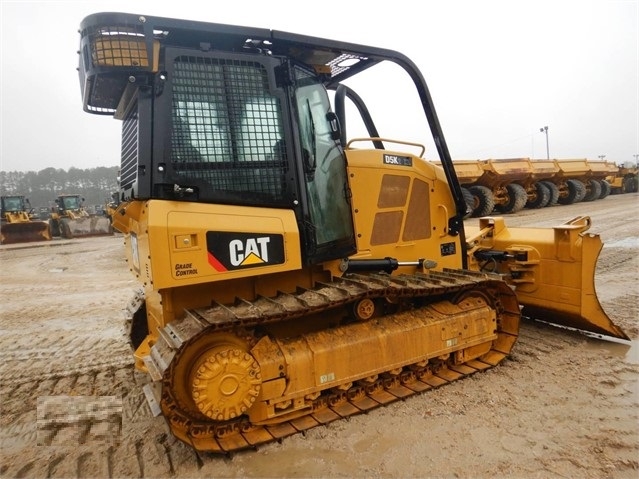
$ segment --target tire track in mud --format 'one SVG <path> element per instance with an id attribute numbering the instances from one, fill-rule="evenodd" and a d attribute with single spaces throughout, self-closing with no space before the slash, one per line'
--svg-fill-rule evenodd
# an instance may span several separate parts
<path id="1" fill-rule="evenodd" d="M 30 380 L 19 384 L 3 385 L 0 392 L 4 400 L 2 406 L 2 419 L 0 423 L 0 449 L 13 448 L 30 444 L 35 445 L 34 439 L 38 428 L 36 412 L 38 408 L 38 401 L 44 398 L 66 397 L 71 399 L 79 397 L 116 397 L 121 398 L 123 412 L 120 415 L 130 421 L 134 416 L 151 417 L 150 412 L 141 407 L 144 396 L 136 382 L 132 366 L 113 366 L 104 371 L 81 374 L 72 373 L 43 380 Z M 91 425 L 98 421 L 85 420 L 76 421 Z M 99 410 L 95 415 L 100 416 Z"/>
<path id="2" fill-rule="evenodd" d="M 637 263 L 636 248 L 620 246 L 614 246 L 615 242 L 610 245 L 605 244 L 602 251 L 600 254 L 596 272 L 597 275 L 602 275 L 619 270 L 619 266 L 628 262 L 633 263 Z"/>
<path id="3" fill-rule="evenodd" d="M 572 476 L 575 470 L 589 471 L 587 477 L 615 477 L 615 474 L 639 470 L 639 461 L 636 456 L 637 428 L 639 421 L 639 378 L 637 374 L 639 356 L 631 354 L 632 345 L 592 338 L 579 332 L 559 330 L 553 326 L 537 323 L 524 324 L 520 336 L 520 342 L 514 349 L 514 361 L 520 355 L 534 358 L 535 375 L 529 379 L 539 385 L 540 406 L 554 423 L 561 423 L 566 410 L 545 397 L 563 397 L 566 403 L 576 410 L 590 411 L 590 415 L 575 415 L 567 429 L 572 437 L 589 442 L 588 454 L 576 455 L 566 446 L 553 450 L 547 449 L 540 464 L 548 476 Z M 599 405 L 595 410 L 588 407 L 594 400 Z"/>
<path id="4" fill-rule="evenodd" d="M 629 346 L 618 343 L 608 343 L 574 331 L 568 331 L 543 323 L 525 320 L 521 325 L 519 339 L 510 356 L 498 367 L 445 388 L 434 390 L 428 399 L 427 417 L 444 417 L 456 422 L 457 434 L 477 434 L 477 441 L 489 441 L 494 447 L 489 451 L 483 450 L 486 462 L 486 470 L 479 468 L 471 474 L 476 477 L 634 477 L 639 466 L 636 456 L 639 418 L 639 382 L 636 359 L 628 355 Z M 517 460 L 518 469 L 512 469 L 513 463 L 497 459 L 523 450 L 532 451 L 534 458 L 523 462 Z M 528 389 L 528 398 L 521 395 L 523 381 L 534 385 L 534 390 Z M 470 412 L 480 418 L 466 428 L 465 419 Z M 455 444 L 456 451 L 464 444 Z M 552 432 L 546 428 L 552 423 Z"/>
<path id="5" fill-rule="evenodd" d="M 610 245 L 605 245 L 600 255 L 595 276 L 595 288 L 599 300 L 602 306 L 611 319 L 623 329 L 632 338 L 639 338 L 639 324 L 637 320 L 639 316 L 639 289 L 635 286 L 639 284 L 639 257 L 637 253 L 636 241 L 632 242 L 611 242 Z M 623 270 L 622 276 L 618 273 Z M 633 265 L 629 269 L 628 265 Z"/>
<path id="6" fill-rule="evenodd" d="M 2 347 L 0 351 L 0 393 L 3 399 L 0 423 L 0 475 L 6 477 L 142 477 L 140 463 L 146 463 L 145 471 L 167 477 L 173 469 L 164 445 L 154 457 L 156 435 L 148 433 L 149 429 L 162 429 L 163 419 L 152 417 L 142 390 L 147 377 L 134 371 L 132 353 L 124 335 L 125 318 L 123 311 L 133 283 L 123 262 L 114 269 L 113 247 L 122 240 L 109 239 L 83 244 L 58 245 L 50 251 L 44 248 L 25 248 L 7 252 L 0 249 L 0 254 L 7 267 L 0 283 L 7 306 L 2 312 Z M 59 414 L 44 419 L 42 405 L 45 400 L 58 402 Z M 82 286 L 62 293 L 59 288 L 71 282 Z M 141 457 L 135 455 L 131 440 L 138 441 Z M 91 261 L 75 260 L 84 253 L 90 253 Z M 104 315 L 118 301 L 117 314 Z M 108 275 L 95 275 L 95 268 L 113 272 Z M 105 245 L 105 251 L 94 251 L 101 245 Z M 112 402 L 100 402 L 106 395 Z M 103 290 L 106 279 L 109 285 L 108 290 Z M 82 400 L 87 406 L 82 414 Z M 114 397 L 118 406 L 113 408 Z"/>
<path id="7" fill-rule="evenodd" d="M 40 381 L 29 381 L 12 387 L 3 385 L 1 394 L 16 397 L 16 401 L 3 405 L 3 413 L 7 413 L 8 424 L 0 426 L 1 477 L 168 477 L 174 475 L 176 470 L 174 464 L 187 466 L 184 456 L 189 457 L 188 468 L 197 467 L 194 453 L 168 435 L 163 418 L 153 418 L 141 388 L 147 377 L 134 371 L 132 365 L 86 374 L 72 374 Z M 61 414 L 43 419 L 37 417 L 38 403 L 50 399 L 61 408 Z M 68 402 L 75 403 L 84 400 L 90 407 L 64 409 Z M 110 401 L 100 401 L 106 391 L 111 393 Z M 25 464 L 25 450 L 30 451 Z"/>
<path id="8" fill-rule="evenodd" d="M 131 350 L 122 340 L 104 341 L 97 338 L 75 338 L 71 335 L 56 343 L 56 337 L 41 336 L 28 344 L 12 344 L 0 353 L 2 382 L 0 393 L 5 400 L 2 406 L 3 415 L 0 421 L 0 448 L 2 455 L 0 474 L 4 477 L 150 477 L 167 477 L 175 474 L 175 466 L 187 463 L 189 468 L 198 466 L 194 454 L 169 435 L 162 418 L 153 418 L 141 387 L 148 381 L 147 376 L 134 370 Z M 121 413 L 116 416 L 108 405 L 96 408 L 92 415 L 58 419 L 48 423 L 38 423 L 38 401 L 44 398 L 67 398 L 72 401 L 78 397 L 97 398 L 111 395 L 121 399 Z M 25 464 L 25 450 L 31 451 Z M 164 432 L 147 434 L 149 430 Z"/>
<path id="9" fill-rule="evenodd" d="M 80 375 L 97 374 L 114 367 L 118 368 L 133 364 L 131 353 L 120 342 L 107 342 L 103 344 L 98 338 L 88 342 L 85 338 L 71 339 L 61 350 L 56 350 L 56 346 L 50 345 L 32 350 L 3 351 L 0 355 L 0 375 L 3 379 L 3 387 L 20 384 L 34 380 L 40 381 L 68 376 L 76 377 Z M 112 346 L 111 353 L 108 346 Z"/>
<path id="10" fill-rule="evenodd" d="M 135 403 L 130 404 L 131 417 L 123 422 L 122 439 L 120 444 L 114 445 L 66 447 L 53 447 L 39 446 L 26 464 L 17 461 L 25 456 L 18 454 L 15 461 L 5 460 L 0 473 L 3 477 L 161 477 L 200 476 L 203 465 L 208 466 L 203 471 L 211 471 L 213 466 L 233 470 L 227 461 L 207 457 L 199 458 L 195 453 L 169 435 L 160 418 L 141 417 Z M 523 368 L 536 370 L 551 366 L 548 362 L 548 357 L 570 355 L 572 349 L 579 348 L 584 339 L 577 333 L 566 336 L 554 334 L 554 327 L 534 323 L 523 327 L 520 349 L 540 355 L 536 360 L 523 355 L 484 375 L 461 382 L 456 388 L 462 388 L 467 399 L 462 406 L 450 399 L 450 394 L 457 394 L 459 390 L 447 391 L 443 388 L 426 395 L 420 401 L 412 400 L 395 406 L 408 410 L 405 414 L 413 414 L 425 404 L 435 404 L 433 417 L 455 418 L 464 416 L 469 408 L 481 405 L 481 401 L 490 398 L 485 407 L 511 410 L 514 415 L 520 412 L 516 397 L 510 390 Z M 634 451 L 631 433 L 619 435 L 615 427 L 605 434 L 595 432 L 591 436 L 594 458 L 575 462 L 566 458 L 567 452 L 562 449 L 543 451 L 543 458 L 535 472 L 552 476 L 569 475 L 576 470 L 588 470 L 597 477 L 607 470 L 600 463 L 608 464 L 608 471 L 636 471 L 636 464 L 631 457 Z M 86 378 L 66 378 L 62 383 L 51 380 L 47 386 L 50 391 L 61 391 L 81 385 Z M 137 383 L 131 372 L 122 368 L 132 388 L 136 388 Z M 495 417 L 495 428 L 499 428 L 504 419 L 500 415 Z M 513 448 L 513 443 L 496 444 L 497 448 Z M 509 469 L 504 465 L 497 473 L 506 474 Z M 503 393 L 495 395 L 494 388 L 501 388 Z M 238 462 L 247 466 L 249 459 Z M 621 372 L 626 371 L 626 366 L 617 368 Z M 561 362 L 570 363 L 566 357 Z M 392 413 L 379 411 L 382 415 Z M 507 437 L 516 437 L 514 432 Z M 43 393 L 48 389 L 42 385 Z M 328 434 L 336 433 L 328 429 Z M 616 434 L 615 440 L 609 438 Z"/>
<path id="11" fill-rule="evenodd" d="M 26 463 L 17 461 L 24 458 L 24 454 L 14 456 L 3 454 L 3 464 L 0 468 L 1 477 L 26 477 L 45 478 L 90 477 L 111 478 L 134 477 L 144 478 L 173 477 L 192 474 L 200 469 L 201 461 L 193 451 L 185 449 L 184 445 L 177 442 L 165 432 L 142 436 L 143 432 L 131 432 L 128 438 L 118 445 L 104 445 L 100 447 L 95 444 L 72 447 L 68 446 L 37 446 L 33 454 Z"/>

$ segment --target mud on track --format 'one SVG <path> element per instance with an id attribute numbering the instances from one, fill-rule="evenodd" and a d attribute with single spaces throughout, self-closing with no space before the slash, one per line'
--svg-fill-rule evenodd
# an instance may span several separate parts
<path id="1" fill-rule="evenodd" d="M 635 478 L 639 476 L 639 320 L 637 311 L 639 283 L 639 195 L 627 194 L 587 203 L 520 212 L 506 217 L 507 226 L 552 226 L 582 214 L 593 218 L 591 232 L 599 233 L 606 244 L 600 256 L 596 281 L 598 295 L 605 310 L 634 340 L 632 346 L 607 342 L 533 321 L 525 321 L 512 355 L 497 368 L 350 419 L 333 423 L 230 458 L 196 454 L 171 436 L 162 418 L 152 418 L 142 391 L 147 376 L 135 372 L 125 335 L 124 308 L 138 286 L 125 263 L 121 236 L 101 237 L 32 244 L 0 246 L 0 477 L 11 477 L 525 477 Z"/>

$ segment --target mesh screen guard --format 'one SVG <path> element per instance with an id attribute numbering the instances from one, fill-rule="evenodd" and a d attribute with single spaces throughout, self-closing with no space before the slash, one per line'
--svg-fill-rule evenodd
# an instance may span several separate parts
<path id="1" fill-rule="evenodd" d="M 213 191 L 241 193 L 247 195 L 254 193 L 264 195 L 274 202 L 282 201 L 286 188 L 285 177 L 288 163 L 284 146 L 280 100 L 269 92 L 268 75 L 263 65 L 253 61 L 223 59 L 185 55 L 175 57 L 173 65 L 171 119 L 172 123 L 170 163 L 174 174 L 185 181 L 196 180 L 198 185 L 205 185 Z"/>

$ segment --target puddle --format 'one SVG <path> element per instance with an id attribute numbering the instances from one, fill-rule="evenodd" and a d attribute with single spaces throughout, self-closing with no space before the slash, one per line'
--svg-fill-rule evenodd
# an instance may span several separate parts
<path id="1" fill-rule="evenodd" d="M 599 342 L 588 343 L 588 348 L 595 350 L 605 350 L 611 355 L 625 360 L 633 364 L 639 364 L 639 340 L 634 340 L 628 341 L 612 337 L 605 336 L 584 332 L 582 333 L 586 336 L 600 340 Z"/>
<path id="2" fill-rule="evenodd" d="M 629 341 L 609 336 L 593 333 L 537 319 L 534 319 L 538 322 L 551 325 L 557 328 L 580 332 L 582 335 L 598 340 L 595 342 L 588 342 L 587 347 L 594 350 L 604 350 L 613 356 L 624 359 L 633 364 L 639 364 L 639 340 L 633 340 Z"/>
<path id="3" fill-rule="evenodd" d="M 607 351 L 611 355 L 620 358 L 622 358 L 632 364 L 639 364 L 639 340 L 625 341 L 614 338 L 604 337 L 596 335 L 587 335 L 595 338 L 604 340 L 598 343 L 589 343 L 588 347 L 592 349 L 603 350 Z"/>

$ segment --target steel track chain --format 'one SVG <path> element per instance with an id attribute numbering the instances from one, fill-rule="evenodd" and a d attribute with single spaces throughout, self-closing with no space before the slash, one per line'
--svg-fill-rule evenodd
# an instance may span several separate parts
<path id="1" fill-rule="evenodd" d="M 275 298 L 258 297 L 255 301 L 238 300 L 231 307 L 217 304 L 212 307 L 188 310 L 184 319 L 172 323 L 160 331 L 161 340 L 152 348 L 152 356 L 162 378 L 161 409 L 174 435 L 197 450 L 226 454 L 282 439 L 288 436 L 387 404 L 445 384 L 497 365 L 509 352 L 518 334 L 519 309 L 516 298 L 509 287 L 495 275 L 459 270 L 391 276 L 386 274 L 346 275 L 329 283 L 320 283 L 313 289 L 301 290 L 296 294 L 279 293 Z M 343 389 L 335 388 L 323 392 L 312 404 L 309 414 L 272 425 L 253 425 L 244 417 L 218 422 L 199 417 L 189 412 L 174 395 L 172 385 L 175 365 L 190 341 L 203 334 L 238 328 L 246 329 L 262 324 L 291 319 L 355 303 L 365 298 L 389 298 L 403 300 L 457 294 L 471 289 L 494 291 L 498 320 L 498 337 L 491 350 L 480 358 L 461 364 L 417 365 L 381 375 L 370 383 L 359 383 Z"/>

